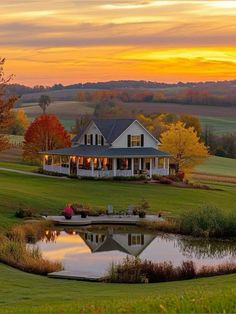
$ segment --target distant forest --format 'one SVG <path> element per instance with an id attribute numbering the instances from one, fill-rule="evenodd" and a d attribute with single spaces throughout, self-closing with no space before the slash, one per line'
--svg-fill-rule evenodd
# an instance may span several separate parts
<path id="1" fill-rule="evenodd" d="M 47 94 L 54 100 L 78 100 L 77 95 L 79 91 L 87 92 L 96 90 L 117 91 L 131 95 L 139 93 L 144 95 L 144 98 L 140 97 L 140 101 L 149 102 L 161 102 L 190 104 L 212 106 L 236 106 L 236 80 L 229 81 L 189 82 L 185 83 L 181 82 L 174 84 L 161 83 L 148 81 L 121 80 L 123 81 L 115 81 L 91 83 L 79 83 L 65 86 L 61 84 L 56 84 L 52 86 L 38 86 L 30 87 L 18 84 L 11 84 L 8 86 L 7 93 L 12 95 L 16 95 L 20 97 L 18 104 L 25 102 L 37 102 L 41 94 Z M 130 95 L 127 99 L 127 102 L 134 101 Z"/>

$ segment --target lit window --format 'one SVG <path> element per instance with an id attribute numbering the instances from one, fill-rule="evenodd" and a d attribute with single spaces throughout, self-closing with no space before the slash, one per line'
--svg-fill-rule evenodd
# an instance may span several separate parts
<path id="1" fill-rule="evenodd" d="M 137 146 L 141 146 L 141 136 L 139 135 L 132 135 L 131 138 L 131 146 L 133 147 Z"/>

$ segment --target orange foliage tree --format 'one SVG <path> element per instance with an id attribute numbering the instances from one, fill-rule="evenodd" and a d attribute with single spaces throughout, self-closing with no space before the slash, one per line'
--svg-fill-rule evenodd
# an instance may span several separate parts
<path id="1" fill-rule="evenodd" d="M 0 59 L 0 151 L 8 148 L 9 147 L 8 136 L 4 135 L 7 131 L 11 122 L 12 116 L 11 111 L 17 98 L 18 97 L 6 97 L 5 94 L 5 89 L 8 82 L 10 81 L 11 77 L 7 79 L 4 78 L 3 66 L 5 61 L 5 59 Z"/>
<path id="2" fill-rule="evenodd" d="M 40 161 L 40 156 L 38 153 L 41 151 L 46 151 L 66 147 L 71 147 L 71 141 L 69 133 L 65 130 L 63 126 L 57 118 L 56 116 L 52 115 L 43 115 L 36 118 L 31 124 L 27 130 L 24 137 L 23 148 L 23 155 L 24 159 Z"/>

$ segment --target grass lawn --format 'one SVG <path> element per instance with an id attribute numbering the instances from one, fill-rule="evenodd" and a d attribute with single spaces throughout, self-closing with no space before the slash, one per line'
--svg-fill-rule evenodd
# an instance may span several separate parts
<path id="1" fill-rule="evenodd" d="M 225 210 L 236 209 L 236 184 L 231 184 L 215 183 L 211 185 L 224 190 L 222 191 L 215 191 L 179 188 L 163 185 L 151 185 L 136 183 L 126 183 L 106 181 L 94 181 L 88 180 L 66 179 L 36 177 L 25 175 L 0 171 L 0 226 L 4 227 L 12 222 L 13 215 L 19 206 L 30 207 L 42 213 L 59 213 L 61 208 L 68 202 L 77 202 L 100 208 L 101 207 L 105 208 L 108 204 L 113 204 L 116 211 L 126 209 L 129 204 L 137 204 L 143 196 L 152 205 L 150 210 L 154 212 L 163 211 L 170 212 L 175 215 L 179 215 L 186 210 L 191 210 L 203 204 L 208 203 L 224 208 Z"/>
<path id="2" fill-rule="evenodd" d="M 176 282 L 142 285 L 94 283 L 51 279 L 21 272 L 15 269 L 0 264 L 0 278 L 2 283 L 0 287 L 0 314 L 21 314 L 29 313 L 33 314 L 68 313 L 149 313 L 227 313 L 236 311 L 236 275 L 231 275 Z M 21 222 L 14 217 L 14 212 L 18 206 L 28 206 L 34 208 L 39 212 L 57 213 L 68 201 L 79 202 L 93 206 L 103 207 L 110 203 L 117 209 L 125 209 L 129 203 L 137 203 L 143 195 L 150 202 L 152 211 L 167 211 L 177 215 L 186 210 L 191 210 L 204 203 L 212 203 L 227 210 L 236 208 L 236 185 L 232 184 L 215 183 L 213 186 L 223 189 L 225 191 L 216 191 L 185 189 L 177 188 L 164 185 L 152 185 L 115 182 L 78 180 L 37 177 L 3 171 L 0 171 L 0 229 L 4 229 L 13 223 Z M 20 165 L 10 163 L 9 167 L 22 170 L 30 170 L 32 166 Z M 7 167 L 7 163 L 0 163 L 1 167 Z"/>
<path id="3" fill-rule="evenodd" d="M 231 275 L 193 280 L 145 285 L 137 284 L 132 285 L 118 284 L 93 283 L 52 279 L 24 273 L 0 264 L 1 281 L 0 292 L 0 313 L 11 314 L 9 313 L 23 314 L 28 313 L 53 314 L 64 313 L 119 313 L 187 313 L 232 313 L 236 311 L 236 301 L 235 297 L 236 289 L 236 275 Z"/>
<path id="4" fill-rule="evenodd" d="M 217 175 L 228 176 L 235 176 L 236 178 L 236 159 L 225 158 L 213 156 L 208 159 L 201 165 L 195 168 L 195 171 L 200 173 L 204 173 Z"/>

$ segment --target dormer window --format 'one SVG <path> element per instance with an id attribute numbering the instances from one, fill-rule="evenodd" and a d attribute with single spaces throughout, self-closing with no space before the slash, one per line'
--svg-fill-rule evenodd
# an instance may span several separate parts
<path id="1" fill-rule="evenodd" d="M 144 134 L 140 134 L 142 135 L 128 135 L 127 141 L 128 143 L 128 147 L 143 147 L 144 145 Z"/>
<path id="2" fill-rule="evenodd" d="M 131 147 L 137 147 L 141 146 L 141 135 L 132 135 L 131 138 Z"/>
<path id="3" fill-rule="evenodd" d="M 96 134 L 95 139 L 95 145 L 98 145 L 103 146 L 104 144 L 104 139 L 102 135 L 100 134 Z"/>
<path id="4" fill-rule="evenodd" d="M 93 145 L 93 134 L 85 134 L 84 137 L 84 144 L 87 145 Z"/>

